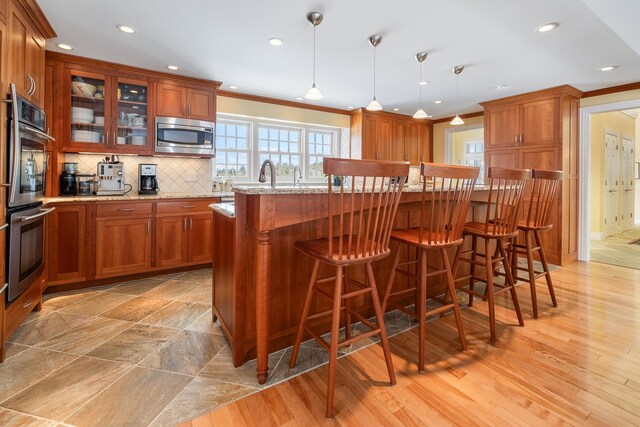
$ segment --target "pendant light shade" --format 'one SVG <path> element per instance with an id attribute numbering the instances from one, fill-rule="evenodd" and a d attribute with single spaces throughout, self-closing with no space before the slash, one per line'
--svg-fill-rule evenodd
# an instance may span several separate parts
<path id="1" fill-rule="evenodd" d="M 423 88 L 422 79 L 422 64 L 429 54 L 426 52 L 420 52 L 415 55 L 415 59 L 418 61 L 419 65 L 419 108 L 413 116 L 413 118 L 418 119 L 423 119 L 429 117 L 427 113 L 422 109 L 422 86 Z"/>
<path id="2" fill-rule="evenodd" d="M 450 124 L 456 126 L 456 125 L 460 125 L 464 124 L 464 122 L 459 115 L 456 115 L 454 119 L 450 122 Z"/>
<path id="3" fill-rule="evenodd" d="M 464 66 L 455 66 L 452 70 L 455 75 L 456 73 L 456 100 L 459 100 L 459 76 L 462 72 L 464 70 Z M 464 122 L 459 115 L 458 113 L 450 123 L 450 125 L 456 126 L 458 125 L 462 125 L 465 123 Z"/>
<path id="4" fill-rule="evenodd" d="M 306 15 L 308 21 L 314 28 L 313 60 L 313 81 L 312 86 L 305 95 L 305 98 L 311 100 L 318 100 L 323 98 L 323 96 L 316 86 L 315 78 L 316 66 L 316 27 L 321 23 L 323 19 L 323 15 L 318 12 L 311 12 Z"/>
<path id="5" fill-rule="evenodd" d="M 372 111 L 379 111 L 383 109 L 383 108 L 376 98 L 376 58 L 375 54 L 376 48 L 382 41 L 382 36 L 378 35 L 373 35 L 368 38 L 369 43 L 373 46 L 373 99 L 366 108 L 367 110 Z"/>

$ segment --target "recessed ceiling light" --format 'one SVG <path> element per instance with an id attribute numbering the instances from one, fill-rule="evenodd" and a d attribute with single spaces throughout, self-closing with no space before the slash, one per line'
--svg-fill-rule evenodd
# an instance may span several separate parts
<path id="1" fill-rule="evenodd" d="M 61 43 L 59 43 L 55 45 L 57 46 L 57 47 L 64 50 L 72 50 L 73 48 L 73 47 L 67 44 Z"/>
<path id="2" fill-rule="evenodd" d="M 600 67 L 600 71 L 606 72 L 607 71 L 611 71 L 619 67 L 617 66 L 606 66 L 601 68 Z"/>
<path id="3" fill-rule="evenodd" d="M 118 25 L 117 27 L 119 30 L 128 34 L 132 34 L 136 32 L 137 31 L 133 28 L 125 25 Z"/>
<path id="4" fill-rule="evenodd" d="M 234 85 L 229 85 L 229 87 L 228 85 L 229 89 L 235 90 L 238 89 L 238 86 Z"/>
<path id="5" fill-rule="evenodd" d="M 430 82 L 426 81 L 420 81 L 419 84 L 420 86 L 424 86 L 428 84 Z"/>
<path id="6" fill-rule="evenodd" d="M 499 85 L 495 86 L 496 91 L 497 90 L 500 90 L 505 89 L 510 87 L 510 85 Z"/>
<path id="7" fill-rule="evenodd" d="M 283 44 L 283 40 L 275 37 L 273 38 L 268 39 L 269 44 L 273 45 L 274 46 L 282 46 Z"/>
<path id="8" fill-rule="evenodd" d="M 353 106 L 349 106 L 348 105 L 347 109 L 351 110 L 355 108 Z"/>
<path id="9" fill-rule="evenodd" d="M 393 111 L 398 111 L 401 109 L 397 108 L 393 108 Z"/>
<path id="10" fill-rule="evenodd" d="M 296 97 L 295 99 L 299 101 L 301 101 L 305 98 L 301 97 Z"/>
<path id="11" fill-rule="evenodd" d="M 176 71 L 180 68 L 179 67 L 174 65 L 168 65 L 167 67 L 169 70 Z"/>
<path id="12" fill-rule="evenodd" d="M 536 31 L 541 33 L 550 31 L 558 27 L 558 23 L 548 23 L 537 28 Z"/>
<path id="13" fill-rule="evenodd" d="M 440 100 L 435 100 L 434 103 L 436 104 L 440 104 L 444 101 Z"/>

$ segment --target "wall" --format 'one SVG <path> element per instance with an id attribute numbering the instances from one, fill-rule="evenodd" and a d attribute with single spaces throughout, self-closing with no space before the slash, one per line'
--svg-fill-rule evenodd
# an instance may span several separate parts
<path id="1" fill-rule="evenodd" d="M 636 179 L 634 182 L 635 192 L 635 204 L 634 208 L 635 224 L 638 225 L 640 224 L 640 179 Z M 635 147 L 634 151 L 635 155 L 635 161 L 640 163 L 640 108 L 635 110 L 639 117 L 636 121 L 635 132 Z M 640 178 L 640 175 L 635 177 Z M 637 164 L 635 167 L 638 168 Z"/>
<path id="2" fill-rule="evenodd" d="M 593 106 L 634 100 L 640 100 L 640 90 L 634 90 L 628 91 L 615 93 L 593 97 L 584 98 L 580 99 L 580 108 Z"/>
<path id="3" fill-rule="evenodd" d="M 591 117 L 591 125 L 590 129 L 591 139 L 590 143 L 591 155 L 591 174 L 589 178 L 590 182 L 589 184 L 591 197 L 591 203 L 590 210 L 591 214 L 590 225 L 590 230 L 593 236 L 597 238 L 598 234 L 602 232 L 603 218 L 604 213 L 603 200 L 604 151 L 605 129 L 618 132 L 620 136 L 627 135 L 634 136 L 636 132 L 636 120 L 621 112 L 610 112 L 606 113 L 594 114 Z M 636 146 L 638 142 L 636 137 Z"/>
<path id="4" fill-rule="evenodd" d="M 120 159 L 124 163 L 125 183 L 132 185 L 132 192 L 138 192 L 138 163 L 154 163 L 158 165 L 159 190 L 164 193 L 182 193 L 203 194 L 211 192 L 212 184 L 212 161 L 207 159 L 140 156 L 131 155 L 127 156 L 121 154 Z M 64 162 L 78 162 L 78 172 L 92 174 L 97 172 L 97 163 L 104 158 L 104 155 L 83 154 L 76 154 L 66 153 Z"/>
<path id="5" fill-rule="evenodd" d="M 444 163 L 444 156 L 445 148 L 444 150 L 445 138 L 445 130 L 448 128 L 455 128 L 455 126 L 450 125 L 449 122 L 440 123 L 434 124 L 433 129 L 433 162 L 438 163 Z M 470 125 L 479 124 L 484 125 L 484 116 L 479 116 L 471 118 L 464 119 L 465 125 Z"/>

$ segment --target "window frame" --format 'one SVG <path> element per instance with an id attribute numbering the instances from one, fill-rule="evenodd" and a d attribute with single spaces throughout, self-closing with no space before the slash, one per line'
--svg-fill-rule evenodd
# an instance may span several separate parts
<path id="1" fill-rule="evenodd" d="M 225 125 L 229 124 L 238 125 L 248 125 L 247 138 L 247 150 L 237 150 L 219 149 L 216 145 L 216 164 L 212 171 L 213 178 L 220 177 L 231 177 L 228 175 L 217 175 L 217 160 L 219 151 L 226 152 L 247 153 L 248 160 L 247 163 L 247 177 L 240 177 L 234 174 L 233 179 L 237 181 L 246 182 L 250 180 L 253 175 L 252 143 L 253 123 L 246 121 L 225 118 L 223 121 Z M 215 138 L 217 138 L 217 127 L 220 123 L 219 119 L 216 120 L 216 127 Z M 217 141 L 213 142 L 217 144 Z"/>

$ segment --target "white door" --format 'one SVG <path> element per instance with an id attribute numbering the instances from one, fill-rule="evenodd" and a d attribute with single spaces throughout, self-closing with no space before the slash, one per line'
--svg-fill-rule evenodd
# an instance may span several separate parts
<path id="1" fill-rule="evenodd" d="M 603 237 L 605 237 L 618 232 L 619 226 L 618 208 L 619 204 L 619 195 L 618 191 L 619 179 L 619 135 L 613 132 L 605 131 L 605 138 L 604 169 L 604 179 L 603 212 L 604 216 L 603 233 Z"/>
<path id="2" fill-rule="evenodd" d="M 620 214 L 621 218 L 621 232 L 634 227 L 634 180 L 635 176 L 634 165 L 634 141 L 632 137 L 623 135 L 621 147 L 621 184 L 620 188 L 621 196 L 621 209 Z"/>

